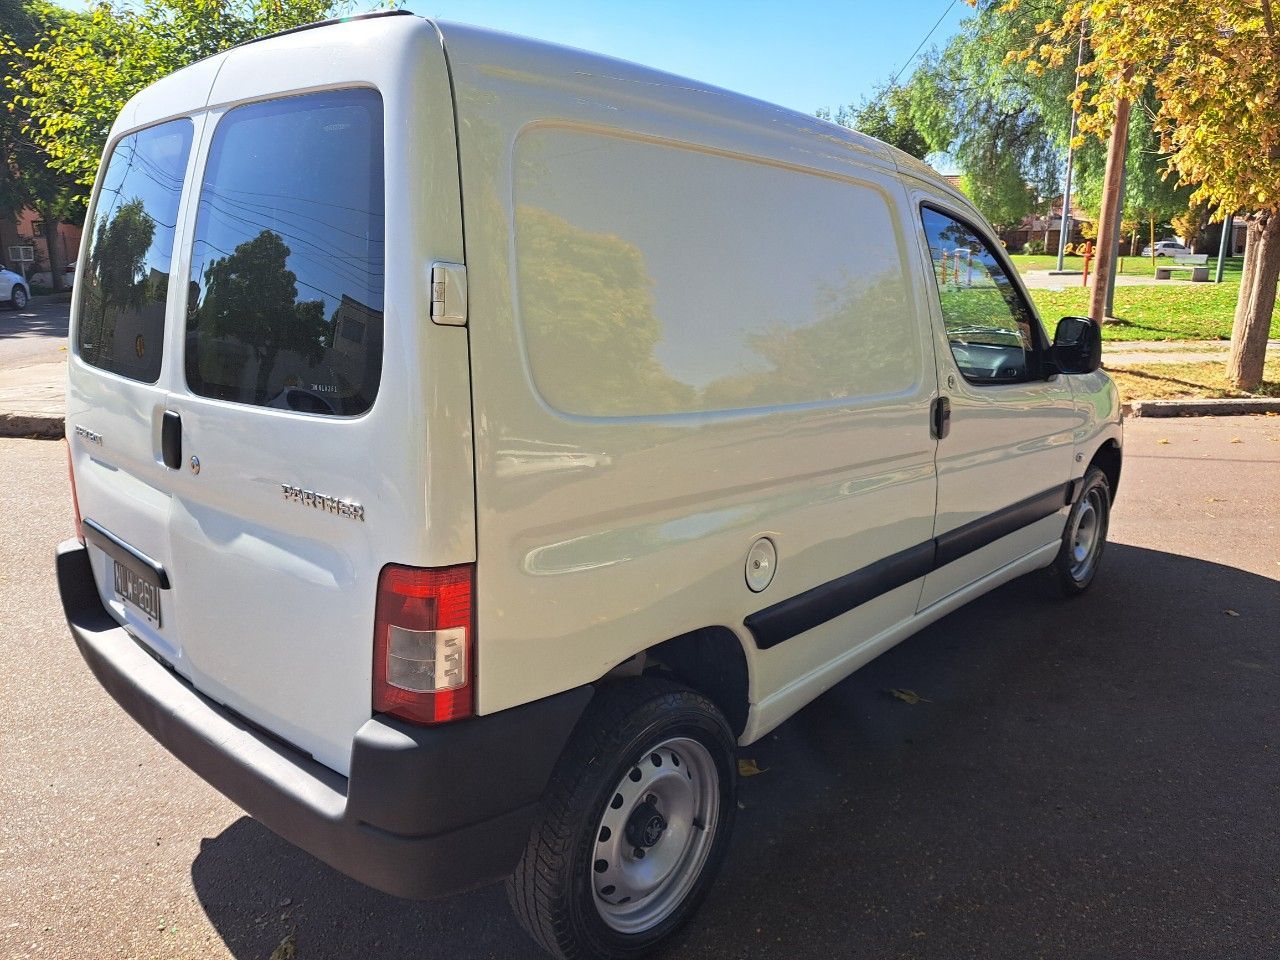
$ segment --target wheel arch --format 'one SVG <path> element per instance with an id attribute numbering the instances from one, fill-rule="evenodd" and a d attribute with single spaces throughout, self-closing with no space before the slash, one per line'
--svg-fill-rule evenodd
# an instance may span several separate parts
<path id="1" fill-rule="evenodd" d="M 716 625 L 696 629 L 653 645 L 614 668 L 600 680 L 605 683 L 636 675 L 659 676 L 676 681 L 708 697 L 722 711 L 736 737 L 745 730 L 750 708 L 750 675 L 747 654 L 739 637 L 728 627 Z"/>
<path id="2" fill-rule="evenodd" d="M 1110 486 L 1111 498 L 1115 498 L 1121 477 L 1122 459 L 1121 447 L 1117 440 L 1113 438 L 1103 442 L 1095 452 L 1089 463 L 1090 467 L 1096 466 L 1104 473 Z"/>

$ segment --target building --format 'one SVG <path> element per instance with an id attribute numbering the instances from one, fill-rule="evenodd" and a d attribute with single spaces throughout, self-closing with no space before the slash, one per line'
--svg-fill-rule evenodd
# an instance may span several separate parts
<path id="1" fill-rule="evenodd" d="M 24 208 L 14 218 L 0 217 L 0 261 L 7 266 L 28 276 L 34 273 L 48 273 L 50 266 L 48 246 L 44 234 L 44 226 L 40 214 L 30 208 Z M 79 225 L 60 223 L 57 238 L 64 265 L 74 264 L 78 256 L 82 231 Z M 29 246 L 33 248 L 35 263 L 19 264 L 13 261 L 10 252 L 11 246 Z"/>

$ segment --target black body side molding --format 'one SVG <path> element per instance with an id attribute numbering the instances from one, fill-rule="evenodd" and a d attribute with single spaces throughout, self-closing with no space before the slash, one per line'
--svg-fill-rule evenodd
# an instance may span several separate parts
<path id="1" fill-rule="evenodd" d="M 1072 481 L 1026 499 L 917 545 L 898 552 L 860 569 L 796 595 L 749 615 L 744 621 L 759 649 L 767 649 L 831 620 L 881 595 L 915 580 L 1024 527 L 1047 517 L 1073 502 L 1080 483 Z"/>

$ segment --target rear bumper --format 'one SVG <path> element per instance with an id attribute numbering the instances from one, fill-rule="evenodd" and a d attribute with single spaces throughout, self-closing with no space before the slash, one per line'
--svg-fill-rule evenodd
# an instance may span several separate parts
<path id="1" fill-rule="evenodd" d="M 418 727 L 378 716 L 363 724 L 355 737 L 349 778 L 343 777 L 304 754 L 249 726 L 233 712 L 205 697 L 153 657 L 110 616 L 99 599 L 85 547 L 70 540 L 57 549 L 57 576 L 66 618 L 81 653 L 98 680 L 125 711 L 183 763 L 274 832 L 346 874 L 374 888 L 405 898 L 425 899 L 465 890 L 500 879 L 511 872 L 527 841 L 537 805 L 556 760 L 593 690 L 587 686 L 491 715 L 436 727 Z"/>

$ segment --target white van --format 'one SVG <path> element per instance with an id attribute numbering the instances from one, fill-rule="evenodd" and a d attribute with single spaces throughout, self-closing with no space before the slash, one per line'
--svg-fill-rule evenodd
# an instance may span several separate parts
<path id="1" fill-rule="evenodd" d="M 1084 591 L 1097 571 L 1121 464 L 1119 402 L 1099 363 L 1099 329 L 1087 320 L 1065 319 L 1051 344 L 997 239 L 970 203 L 927 167 L 870 138 L 741 96 L 603 57 L 409 15 L 389 13 L 310 27 L 232 49 L 158 82 L 131 100 L 112 129 L 88 218 L 73 306 L 67 428 L 80 538 L 60 547 L 57 569 L 67 618 L 86 661 L 113 698 L 176 756 L 278 834 L 367 885 L 421 899 L 508 878 L 513 906 L 532 936 L 559 957 L 633 957 L 665 940 L 695 910 L 724 854 L 735 814 L 736 754 L 872 657 L 987 590 L 1043 567 L 1068 595 Z"/>

